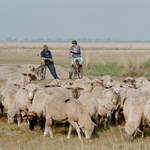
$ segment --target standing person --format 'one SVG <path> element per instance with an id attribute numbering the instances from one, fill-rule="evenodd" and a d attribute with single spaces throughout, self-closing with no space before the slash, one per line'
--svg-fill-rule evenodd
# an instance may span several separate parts
<path id="1" fill-rule="evenodd" d="M 73 58 L 72 63 L 71 68 L 69 73 L 69 77 L 71 77 L 73 72 L 73 64 L 76 60 L 76 58 L 79 62 L 79 70 L 82 66 L 83 62 L 83 58 L 81 56 L 80 47 L 81 46 L 77 45 L 77 41 L 75 40 L 72 41 L 72 46 L 70 50 L 69 51 L 68 57 L 69 59 L 72 52 L 72 56 L 74 59 Z"/>
<path id="2" fill-rule="evenodd" d="M 52 55 L 50 51 L 48 50 L 48 46 L 47 45 L 43 45 L 43 51 L 41 51 L 41 56 L 43 64 L 45 65 L 49 68 L 50 72 L 54 78 L 55 79 L 59 79 L 56 73 L 54 65 L 54 61 L 52 59 Z"/>

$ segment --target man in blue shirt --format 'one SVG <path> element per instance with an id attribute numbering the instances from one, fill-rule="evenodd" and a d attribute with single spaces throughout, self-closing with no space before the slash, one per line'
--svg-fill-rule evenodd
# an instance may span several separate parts
<path id="1" fill-rule="evenodd" d="M 48 50 L 48 46 L 47 45 L 43 45 L 43 51 L 41 51 L 41 55 L 42 61 L 44 61 L 46 66 L 48 67 L 51 73 L 54 78 L 54 79 L 58 79 L 58 77 L 55 70 L 54 63 L 52 59 L 52 55 L 50 51 Z"/>
<path id="2" fill-rule="evenodd" d="M 80 47 L 81 46 L 77 45 L 77 41 L 75 40 L 72 41 L 72 46 L 70 50 L 69 49 L 69 53 L 68 57 L 69 59 L 72 52 L 72 56 L 74 59 L 72 61 L 72 65 L 71 69 L 69 73 L 69 77 L 72 76 L 73 70 L 73 64 L 76 60 L 76 58 L 79 62 L 79 68 L 81 68 L 83 63 L 83 58 L 81 56 Z"/>

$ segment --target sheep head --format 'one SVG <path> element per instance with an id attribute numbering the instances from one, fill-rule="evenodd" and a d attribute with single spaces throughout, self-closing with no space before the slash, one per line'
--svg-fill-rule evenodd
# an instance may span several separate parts
<path id="1" fill-rule="evenodd" d="M 27 116 L 29 121 L 29 127 L 31 131 L 34 130 L 34 127 L 37 121 L 37 116 L 38 118 L 37 113 L 32 112 L 28 112 Z"/>

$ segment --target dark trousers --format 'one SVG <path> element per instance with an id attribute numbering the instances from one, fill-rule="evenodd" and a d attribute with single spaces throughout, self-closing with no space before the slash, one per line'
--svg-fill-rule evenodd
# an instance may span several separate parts
<path id="1" fill-rule="evenodd" d="M 50 72 L 55 79 L 58 78 L 58 77 L 55 70 L 54 63 L 54 62 L 47 61 L 46 60 L 45 65 L 49 68 Z"/>

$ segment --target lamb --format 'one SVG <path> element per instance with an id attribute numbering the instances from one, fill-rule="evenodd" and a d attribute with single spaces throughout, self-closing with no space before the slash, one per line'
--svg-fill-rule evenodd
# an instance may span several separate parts
<path id="1" fill-rule="evenodd" d="M 66 88 L 58 87 L 50 87 L 52 88 L 47 88 L 39 91 L 36 93 L 32 104 L 30 108 L 29 109 L 27 117 L 28 116 L 30 130 L 34 130 L 34 127 L 37 120 L 38 118 L 41 122 L 41 129 L 45 128 L 44 127 L 44 123 L 45 117 L 43 115 L 43 110 L 44 104 L 47 99 L 51 97 L 51 95 L 59 94 L 59 95 L 68 97 L 69 99 L 69 94 L 68 90 L 64 89 Z"/>
<path id="2" fill-rule="evenodd" d="M 53 120 L 56 121 L 62 122 L 62 123 L 67 121 L 70 123 L 69 130 L 67 138 L 70 138 L 71 132 L 73 126 L 75 128 L 78 134 L 79 139 L 81 140 L 80 127 L 85 134 L 86 139 L 90 139 L 91 136 L 94 129 L 94 124 L 91 119 L 84 107 L 80 102 L 72 98 L 70 99 L 67 98 L 69 97 L 55 96 L 57 95 L 50 97 L 50 99 L 46 100 L 45 104 L 44 105 L 44 112 L 46 120 L 45 127 L 44 136 L 45 136 L 49 133 L 51 138 L 53 138 L 52 128 L 52 124 Z"/>
<path id="3" fill-rule="evenodd" d="M 37 79 L 34 74 L 30 73 L 22 73 L 22 77 L 18 79 L 11 77 L 7 80 L 6 85 L 11 84 L 15 84 L 21 86 L 19 87 L 24 87 L 28 84 L 33 80 L 35 81 Z"/>
<path id="4" fill-rule="evenodd" d="M 113 109 L 118 107 L 114 105 L 113 104 L 108 98 L 101 98 L 103 99 L 99 98 L 96 100 L 98 100 L 99 108 L 97 112 L 97 115 L 100 120 L 99 122 L 102 123 L 100 122 L 104 121 L 104 128 L 106 131 L 107 128 L 107 124 L 109 119 L 109 123 L 111 126 L 112 115 L 114 111 L 115 110 Z"/>
<path id="5" fill-rule="evenodd" d="M 78 100 L 80 101 L 85 108 L 91 118 L 94 122 L 98 123 L 97 110 L 98 112 L 99 105 L 97 100 L 92 94 L 88 92 L 84 92 L 83 95 L 82 93 Z"/>
<path id="6" fill-rule="evenodd" d="M 21 112 L 25 113 L 24 114 L 24 116 L 22 116 L 26 121 L 26 116 L 29 109 L 32 103 L 35 93 L 37 90 L 37 86 L 35 84 L 31 83 L 32 84 L 29 84 L 24 88 L 19 89 L 15 96 L 16 101 L 16 105 L 17 115 L 18 126 L 20 126 L 21 120 Z"/>

